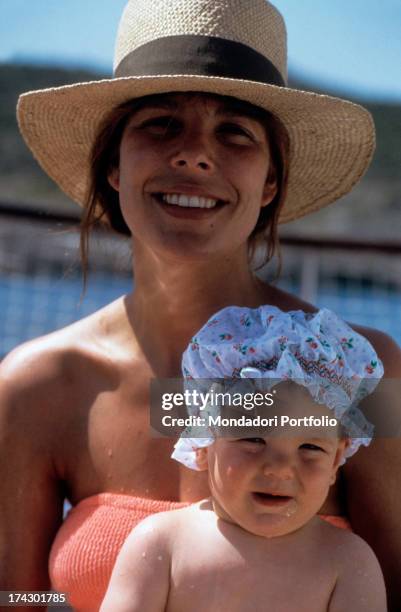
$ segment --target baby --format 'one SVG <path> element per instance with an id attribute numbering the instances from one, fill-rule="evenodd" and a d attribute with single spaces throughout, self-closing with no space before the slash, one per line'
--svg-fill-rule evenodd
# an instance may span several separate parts
<path id="1" fill-rule="evenodd" d="M 182 509 L 158 514 L 144 520 L 129 536 L 118 557 L 101 610 L 117 612 L 297 612 L 381 612 L 386 610 L 386 597 L 382 573 L 373 552 L 363 540 L 349 531 L 333 526 L 318 516 L 340 464 L 363 444 L 369 444 L 373 430 L 357 406 L 359 401 L 373 391 L 383 373 L 382 366 L 370 344 L 327 309 L 309 315 L 300 311 L 284 313 L 274 307 L 264 306 L 257 309 L 229 307 L 216 314 L 192 340 L 183 358 L 183 370 L 186 380 L 253 378 L 254 389 L 270 389 L 275 403 L 265 414 L 290 417 L 284 427 L 274 424 L 263 431 L 230 431 L 230 436 L 210 424 L 215 406 L 203 413 L 205 425 L 198 431 L 185 431 L 176 445 L 173 457 L 193 469 L 208 470 L 210 498 Z"/>

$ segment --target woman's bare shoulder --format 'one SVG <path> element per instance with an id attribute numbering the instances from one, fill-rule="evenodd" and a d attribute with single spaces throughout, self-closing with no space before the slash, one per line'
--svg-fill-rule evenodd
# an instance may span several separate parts
<path id="1" fill-rule="evenodd" d="M 17 347 L 6 356 L 0 365 L 0 374 L 1 392 L 16 399 L 23 398 L 25 402 L 29 401 L 31 394 L 36 403 L 40 397 L 44 399 L 55 398 L 54 394 L 61 396 L 67 389 L 70 393 L 76 380 L 84 380 L 90 369 L 106 367 L 111 362 L 109 349 L 113 341 L 113 323 L 116 319 L 118 307 L 117 303 L 113 303 L 81 320 L 54 332 L 27 342 Z"/>

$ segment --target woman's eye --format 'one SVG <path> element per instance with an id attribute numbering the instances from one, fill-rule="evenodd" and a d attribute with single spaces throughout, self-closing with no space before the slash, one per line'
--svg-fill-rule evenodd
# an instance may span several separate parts
<path id="1" fill-rule="evenodd" d="M 164 116 L 160 117 L 156 117 L 148 119 L 139 125 L 139 129 L 144 130 L 150 133 L 157 136 L 164 136 L 178 131 L 179 125 L 177 121 L 173 117 L 169 116 Z"/>
<path id="2" fill-rule="evenodd" d="M 247 130 L 238 124 L 232 123 L 225 123 L 220 125 L 218 129 L 219 133 L 221 134 L 231 142 L 238 144 L 249 144 L 255 140 L 252 134 Z"/>

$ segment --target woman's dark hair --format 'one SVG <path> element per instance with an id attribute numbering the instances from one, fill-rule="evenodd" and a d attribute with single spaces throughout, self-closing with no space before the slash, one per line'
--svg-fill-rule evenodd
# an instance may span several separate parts
<path id="1" fill-rule="evenodd" d="M 151 101 L 167 94 L 159 94 L 131 100 L 113 109 L 103 122 L 93 145 L 90 160 L 90 179 L 88 192 L 84 204 L 84 212 L 81 223 L 80 251 L 85 283 L 87 275 L 90 231 L 102 221 L 118 233 L 128 237 L 131 233 L 122 215 L 117 191 L 110 186 L 108 179 L 111 171 L 119 166 L 119 148 L 124 130 L 130 116 Z M 277 193 L 269 205 L 262 208 L 256 225 L 249 239 L 249 259 L 252 260 L 258 247 L 264 246 L 264 258 L 257 267 L 261 267 L 273 257 L 279 245 L 277 228 L 279 215 L 285 200 L 287 188 L 289 159 L 289 138 L 283 125 L 274 115 L 263 109 L 235 98 L 195 92 L 194 97 L 205 96 L 221 100 L 240 113 L 260 121 L 265 127 L 269 143 L 271 162 L 267 181 L 276 180 Z"/>

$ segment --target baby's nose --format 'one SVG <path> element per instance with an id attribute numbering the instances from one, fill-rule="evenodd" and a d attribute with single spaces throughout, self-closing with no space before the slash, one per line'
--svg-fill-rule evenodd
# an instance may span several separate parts
<path id="1" fill-rule="evenodd" d="M 274 477 L 278 478 L 282 480 L 291 480 L 293 477 L 293 468 L 292 463 L 289 457 L 282 453 L 271 453 L 266 459 L 263 466 L 263 474 L 266 476 Z"/>

